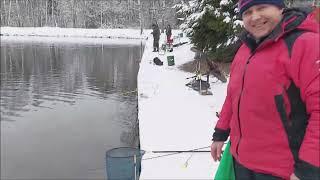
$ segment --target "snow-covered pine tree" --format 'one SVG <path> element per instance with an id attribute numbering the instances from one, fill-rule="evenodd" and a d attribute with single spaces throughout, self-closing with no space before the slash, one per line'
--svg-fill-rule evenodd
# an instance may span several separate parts
<path id="1" fill-rule="evenodd" d="M 187 36 L 192 36 L 194 23 L 195 25 L 200 17 L 201 19 L 202 13 L 201 14 L 202 10 L 202 0 L 181 0 L 181 2 L 174 5 L 175 11 L 176 9 L 176 14 L 177 16 L 180 29 L 181 29 L 189 35 Z"/>
<path id="2" fill-rule="evenodd" d="M 237 16 L 237 0 L 194 0 L 189 2 L 189 8 L 185 8 L 185 6 L 176 6 L 181 8 L 179 12 L 184 12 L 181 9 L 186 9 L 184 10 L 186 16 L 185 21 L 180 27 L 186 31 L 191 37 L 191 39 L 194 44 L 198 49 L 205 50 L 211 58 L 215 61 L 221 61 L 226 62 L 231 60 L 235 50 L 237 49 L 238 40 L 237 35 L 240 32 L 242 23 Z"/>

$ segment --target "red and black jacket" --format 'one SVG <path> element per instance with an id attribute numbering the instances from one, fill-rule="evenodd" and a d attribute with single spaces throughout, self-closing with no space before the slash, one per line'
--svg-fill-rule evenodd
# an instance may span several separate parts
<path id="1" fill-rule="evenodd" d="M 281 23 L 260 43 L 256 43 L 247 32 L 241 38 L 243 43 L 236 54 L 231 67 L 231 72 L 225 101 L 213 135 L 213 141 L 225 141 L 230 135 L 231 145 L 231 153 L 238 162 L 247 168 L 256 172 L 269 174 L 288 179 L 293 172 L 301 179 L 320 179 L 320 173 L 319 169 L 320 163 L 320 80 L 319 43 L 319 24 L 311 17 L 309 9 L 286 9 Z"/>

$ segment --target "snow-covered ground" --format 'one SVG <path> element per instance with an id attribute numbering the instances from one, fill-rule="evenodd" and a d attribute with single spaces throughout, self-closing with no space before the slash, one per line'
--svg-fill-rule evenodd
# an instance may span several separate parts
<path id="1" fill-rule="evenodd" d="M 141 149 L 146 151 L 142 161 L 142 170 L 140 178 L 145 180 L 156 179 L 213 179 L 218 163 L 213 161 L 209 152 L 195 153 L 183 153 L 167 156 L 162 156 L 169 153 L 156 153 L 152 151 L 186 151 L 201 148 L 201 150 L 210 150 L 211 138 L 216 121 L 215 112 L 220 110 L 226 95 L 226 83 L 216 82 L 214 84 L 215 78 L 210 78 L 211 82 L 211 90 L 213 94 L 204 96 L 184 85 L 191 80 L 185 79 L 195 74 L 180 71 L 177 66 L 193 60 L 194 54 L 190 49 L 192 46 L 190 43 L 175 47 L 173 52 L 160 55 L 156 52 L 152 52 L 152 46 L 153 40 L 150 30 L 144 30 L 143 35 L 140 34 L 140 30 L 126 29 L 93 29 L 51 28 L 47 27 L 41 28 L 25 28 L 1 27 L 1 43 L 4 41 L 32 41 L 49 42 L 53 41 L 65 43 L 67 42 L 86 43 L 102 43 L 129 44 L 135 41 L 147 40 L 145 46 L 145 50 L 140 65 L 138 76 L 138 88 L 139 122 Z M 190 41 L 187 37 L 181 38 L 177 36 L 180 31 L 173 31 L 174 38 L 174 43 Z M 175 66 L 168 66 L 167 61 L 167 55 L 173 55 L 175 60 Z M 153 57 L 158 57 L 164 62 L 164 66 L 157 66 L 152 61 Z M 165 35 L 162 33 L 160 44 L 162 44 Z"/>
<path id="2" fill-rule="evenodd" d="M 184 85 L 191 80 L 186 78 L 195 75 L 191 73 L 184 72 L 178 69 L 178 66 L 193 60 L 194 54 L 190 49 L 193 45 L 189 43 L 175 48 L 173 52 L 160 55 L 156 52 L 152 52 L 152 45 L 153 39 L 151 35 L 146 43 L 145 49 L 140 66 L 138 77 L 138 97 L 139 111 L 138 115 L 139 119 L 140 137 L 141 149 L 146 151 L 142 161 L 142 170 L 140 179 L 213 179 L 218 163 L 213 161 L 209 152 L 195 153 L 183 153 L 167 156 L 162 156 L 170 153 L 155 153 L 152 151 L 186 151 L 199 148 L 208 147 L 200 150 L 210 150 L 211 140 L 212 135 L 217 119 L 215 112 L 220 110 L 226 95 L 226 83 L 216 82 L 216 78 L 210 78 L 212 95 L 202 95 Z M 175 66 L 168 66 L 167 61 L 168 55 L 173 55 L 175 59 Z M 158 57 L 164 62 L 164 66 L 156 66 L 151 59 Z M 189 41 L 189 38 L 181 38 L 181 42 Z M 179 31 L 174 31 L 175 38 Z M 180 40 L 176 38 L 174 44 Z M 160 39 L 164 39 L 164 33 Z"/>
<path id="3" fill-rule="evenodd" d="M 90 29 L 72 28 L 38 27 L 25 27 L 21 28 L 15 27 L 0 27 L 1 42 L 14 42 L 16 41 L 29 43 L 27 42 L 48 43 L 65 43 L 88 44 L 109 44 L 118 45 L 139 44 L 143 41 L 147 40 L 148 36 L 151 32 L 151 30 L 143 30 L 142 35 L 139 29 Z"/>
<path id="4" fill-rule="evenodd" d="M 30 36 L 53 37 L 68 37 L 95 38 L 113 38 L 136 39 L 144 39 L 146 38 L 148 34 L 144 33 L 147 31 L 144 31 L 141 35 L 140 29 L 93 29 L 71 28 L 48 27 L 47 27 L 1 27 L 0 30 L 0 34 L 4 36 Z"/>

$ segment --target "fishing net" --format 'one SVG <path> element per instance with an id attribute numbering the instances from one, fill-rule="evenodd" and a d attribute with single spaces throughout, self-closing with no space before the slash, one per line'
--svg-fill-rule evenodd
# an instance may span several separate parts
<path id="1" fill-rule="evenodd" d="M 115 148 L 110 150 L 106 152 L 106 163 L 107 179 L 110 180 L 135 180 L 139 179 L 139 177 L 141 169 L 141 161 L 142 157 L 145 152 L 145 151 L 139 149 L 128 147 L 121 147 L 119 148 Z"/>

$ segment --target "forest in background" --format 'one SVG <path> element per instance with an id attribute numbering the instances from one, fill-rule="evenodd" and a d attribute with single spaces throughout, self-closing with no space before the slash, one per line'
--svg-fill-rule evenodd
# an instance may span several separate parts
<path id="1" fill-rule="evenodd" d="M 237 6 L 238 0 L 1 0 L 1 26 L 30 27 L 41 27 L 45 26 L 67 28 L 151 28 L 152 23 L 157 22 L 162 30 L 168 24 L 185 31 L 190 38 L 193 44 L 200 50 L 206 52 L 212 60 L 222 62 L 230 62 L 240 43 L 237 35 L 242 31 L 243 25 L 241 19 L 239 19 Z M 298 6 L 302 6 L 319 5 L 319 0 L 285 0 L 287 7 Z"/>
<path id="2" fill-rule="evenodd" d="M 177 20 L 173 7 L 175 3 L 182 1 L 180 0 L 1 0 L 1 26 L 26 27 L 41 27 L 45 26 L 67 28 L 147 28 L 151 28 L 152 23 L 157 22 L 160 26 L 164 26 L 169 23 L 175 27 Z"/>

